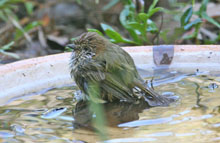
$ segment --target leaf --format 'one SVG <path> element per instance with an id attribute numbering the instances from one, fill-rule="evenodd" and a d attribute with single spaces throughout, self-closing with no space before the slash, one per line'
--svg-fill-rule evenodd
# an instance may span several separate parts
<path id="1" fill-rule="evenodd" d="M 7 0 L 1 0 L 0 3 L 0 7 L 4 6 L 6 4 Z"/>
<path id="2" fill-rule="evenodd" d="M 0 0 L 0 10 L 3 9 L 3 10 L 7 8 L 11 8 L 15 5 L 19 3 L 24 2 L 24 0 Z"/>
<path id="3" fill-rule="evenodd" d="M 192 4 L 194 7 L 195 3 L 195 0 L 192 0 Z"/>
<path id="4" fill-rule="evenodd" d="M 188 30 L 194 26 L 196 26 L 198 24 L 202 23 L 201 19 L 199 18 L 195 20 L 184 26 L 184 30 Z"/>
<path id="5" fill-rule="evenodd" d="M 17 22 L 19 19 L 16 14 L 11 10 L 13 9 L 6 8 L 5 7 L 4 12 L 8 18 L 10 16 L 11 18 L 12 16 L 14 20 L 15 19 Z"/>
<path id="6" fill-rule="evenodd" d="M 133 38 L 134 42 L 138 43 L 136 44 L 138 45 L 142 45 L 142 42 L 135 30 L 131 28 L 127 28 L 128 31 L 131 37 Z"/>
<path id="7" fill-rule="evenodd" d="M 104 36 L 101 31 L 100 31 L 96 29 L 87 29 L 88 32 L 95 32 L 102 36 Z"/>
<path id="8" fill-rule="evenodd" d="M 134 0 L 122 0 L 122 1 L 124 5 L 128 5 L 134 7 L 135 7 L 135 5 L 133 1 Z"/>
<path id="9" fill-rule="evenodd" d="M 112 39 L 117 43 L 124 41 L 123 40 L 123 39 L 120 34 L 115 31 L 108 29 L 105 30 L 106 35 Z"/>
<path id="10" fill-rule="evenodd" d="M 13 41 L 9 43 L 0 48 L 0 53 L 1 53 L 5 55 L 10 56 L 16 59 L 20 59 L 20 58 L 17 54 L 9 52 L 4 51 L 7 50 L 11 49 L 11 47 L 14 43 L 14 41 Z"/>
<path id="11" fill-rule="evenodd" d="M 219 28 L 220 28 L 220 24 L 212 18 L 209 16 L 208 16 L 206 12 L 202 12 L 202 18 L 206 19 L 206 20 Z"/>
<path id="12" fill-rule="evenodd" d="M 4 13 L 1 11 L 0 12 L 0 19 L 4 20 L 2 21 L 7 21 L 8 20 Z"/>
<path id="13" fill-rule="evenodd" d="M 133 41 L 130 40 L 122 37 L 123 39 L 122 38 L 122 43 L 132 44 L 135 45 L 139 45 L 137 42 Z"/>
<path id="14" fill-rule="evenodd" d="M 9 52 L 8 52 L 1 50 L 0 49 L 0 53 L 4 54 L 5 55 L 10 56 L 16 59 L 20 59 L 20 58 L 17 54 Z"/>
<path id="15" fill-rule="evenodd" d="M 146 22 L 149 17 L 148 16 L 146 13 L 139 13 L 138 16 L 143 22 Z"/>
<path id="16" fill-rule="evenodd" d="M 101 26 L 104 31 L 108 37 L 109 37 L 114 40 L 114 42 L 118 43 L 119 42 L 123 41 L 123 39 L 120 34 L 115 31 L 112 27 L 106 24 L 101 23 Z"/>
<path id="17" fill-rule="evenodd" d="M 134 42 L 137 42 L 139 46 L 142 42 L 142 40 L 137 36 L 139 35 L 143 35 L 141 36 L 145 35 L 147 28 L 146 30 L 144 25 L 145 24 L 143 24 L 136 22 L 130 22 L 127 24 L 129 28 L 133 30 L 132 34 L 133 34 L 132 38 L 136 41 Z"/>
<path id="18" fill-rule="evenodd" d="M 121 24 L 125 27 L 126 27 L 126 18 L 129 14 L 129 11 L 128 6 L 124 6 L 126 7 L 121 11 L 119 18 Z"/>
<path id="19" fill-rule="evenodd" d="M 153 33 L 158 32 L 158 29 L 156 25 L 152 20 L 148 19 L 147 22 L 147 26 L 148 24 L 147 28 L 147 32 L 149 32 Z"/>
<path id="20" fill-rule="evenodd" d="M 0 48 L 3 50 L 7 50 L 11 49 L 11 46 L 14 45 L 14 41 L 11 42 L 7 44 Z"/>
<path id="21" fill-rule="evenodd" d="M 135 16 L 134 18 L 135 12 L 134 10 L 131 6 L 127 5 L 125 7 L 120 14 L 120 15 L 119 19 L 122 25 L 126 28 L 127 28 L 127 23 L 130 21 L 135 21 Z"/>
<path id="22" fill-rule="evenodd" d="M 148 18 L 149 18 L 154 14 L 159 11 L 162 11 L 164 9 L 160 7 L 156 7 L 158 8 L 155 8 L 151 10 L 147 13 Z"/>
<path id="23" fill-rule="evenodd" d="M 107 5 L 102 8 L 103 11 L 105 11 L 109 9 L 115 5 L 119 2 L 121 1 L 119 0 L 111 0 Z"/>
<path id="24" fill-rule="evenodd" d="M 200 16 L 203 12 L 206 12 L 208 2 L 210 1 L 208 0 L 203 0 L 199 10 L 199 12 Z"/>
<path id="25" fill-rule="evenodd" d="M 15 40 L 17 40 L 22 37 L 24 33 L 26 33 L 32 29 L 42 24 L 40 23 L 42 22 L 34 21 L 30 23 L 23 28 L 23 30 L 21 29 L 17 29 L 16 31 L 16 35 L 15 33 L 16 37 L 15 35 Z"/>
<path id="26" fill-rule="evenodd" d="M 143 25 L 137 22 L 129 22 L 127 25 L 131 28 L 136 30 L 141 31 L 139 32 L 145 31 Z"/>
<path id="27" fill-rule="evenodd" d="M 156 25 L 152 20 L 148 19 L 147 21 L 147 25 L 148 25 L 146 29 L 144 29 L 144 25 L 137 22 L 132 22 L 128 23 L 128 26 L 133 29 L 136 30 L 137 30 L 141 33 L 146 31 L 150 32 L 154 32 L 158 31 L 158 29 Z"/>
<path id="28" fill-rule="evenodd" d="M 0 48 L 0 53 L 4 54 L 5 55 L 10 56 L 16 59 L 20 59 L 20 58 L 17 54 L 9 52 L 4 51 L 7 50 L 11 49 L 11 47 L 14 43 L 14 41 L 13 41 L 11 42 L 8 44 L 7 44 Z"/>
<path id="29" fill-rule="evenodd" d="M 102 28 L 105 32 L 108 37 L 112 39 L 110 41 L 114 43 L 120 43 L 120 42 L 132 44 L 138 44 L 136 42 L 129 40 L 123 37 L 110 26 L 106 24 L 103 24 L 102 22 L 101 26 Z"/>
<path id="30" fill-rule="evenodd" d="M 154 0 L 150 7 L 149 8 L 148 12 L 149 12 L 153 9 L 154 9 L 156 5 L 158 2 L 158 0 Z"/>
<path id="31" fill-rule="evenodd" d="M 106 31 L 108 29 L 114 31 L 115 31 L 112 27 L 106 24 L 102 23 L 101 22 L 101 26 L 104 31 Z"/>
<path id="32" fill-rule="evenodd" d="M 79 5 L 83 4 L 81 2 L 81 0 L 76 0 L 76 1 Z"/>
<path id="33" fill-rule="evenodd" d="M 32 15 L 34 6 L 35 5 L 31 2 L 26 2 L 24 3 L 27 11 L 29 15 Z"/>
<path id="34" fill-rule="evenodd" d="M 101 23 L 101 26 L 104 31 L 108 37 L 112 38 L 114 41 L 114 42 L 118 42 L 116 43 L 123 41 L 122 39 L 123 39 L 120 34 L 115 31 L 112 27 L 106 24 Z"/>
<path id="35" fill-rule="evenodd" d="M 26 28 L 24 28 L 26 32 L 27 32 L 32 29 L 36 27 L 41 25 L 41 22 L 37 21 L 34 21 L 30 23 L 26 26 L 24 27 Z"/>
<path id="36" fill-rule="evenodd" d="M 185 26 L 189 21 L 192 16 L 193 12 L 193 9 L 191 5 L 183 14 L 181 17 L 181 26 Z"/>

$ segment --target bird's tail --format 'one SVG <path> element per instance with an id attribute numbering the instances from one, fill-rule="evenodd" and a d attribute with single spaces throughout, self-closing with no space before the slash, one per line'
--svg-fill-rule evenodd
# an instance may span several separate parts
<path id="1" fill-rule="evenodd" d="M 171 103 L 175 101 L 174 100 L 173 98 L 169 98 L 165 96 L 159 94 L 152 89 L 152 87 L 151 87 L 146 83 L 137 83 L 136 86 L 140 89 L 141 95 L 148 104 L 153 107 L 154 106 L 167 106 Z"/>

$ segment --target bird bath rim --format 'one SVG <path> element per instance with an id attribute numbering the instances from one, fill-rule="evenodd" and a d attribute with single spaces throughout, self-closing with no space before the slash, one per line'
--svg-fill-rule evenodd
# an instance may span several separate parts
<path id="1" fill-rule="evenodd" d="M 73 83 L 73 81 L 70 77 L 69 70 L 69 63 L 70 53 L 62 53 L 58 54 L 35 58 L 20 61 L 0 66 L 0 105 L 6 104 L 10 99 L 29 94 L 53 87 L 57 87 Z M 154 72 L 156 68 L 157 69 L 167 69 L 180 72 L 194 72 L 198 69 L 202 70 L 206 70 L 214 72 L 220 72 L 220 45 L 159 45 L 157 46 L 141 46 L 123 47 L 132 57 L 137 67 L 142 68 L 150 72 Z"/>

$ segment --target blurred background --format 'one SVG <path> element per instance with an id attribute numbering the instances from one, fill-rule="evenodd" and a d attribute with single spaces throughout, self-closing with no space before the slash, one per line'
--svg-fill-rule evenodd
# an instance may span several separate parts
<path id="1" fill-rule="evenodd" d="M 109 38 L 112 42 L 123 46 L 146 45 L 171 44 L 220 44 L 220 0 L 0 0 L 0 64 L 4 64 L 24 59 L 69 51 L 64 46 L 82 33 L 88 31 L 93 31 Z"/>

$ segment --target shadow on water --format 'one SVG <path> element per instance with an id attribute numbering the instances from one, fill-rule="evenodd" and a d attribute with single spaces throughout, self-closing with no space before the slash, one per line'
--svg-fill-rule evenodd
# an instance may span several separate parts
<path id="1" fill-rule="evenodd" d="M 109 126 L 114 127 L 118 127 L 123 123 L 130 122 L 135 120 L 139 120 L 139 113 L 141 113 L 146 109 L 152 108 L 147 102 L 143 100 L 139 100 L 138 102 L 134 103 L 130 103 L 117 101 L 113 102 L 106 103 L 101 106 L 103 109 L 103 113 L 106 120 L 106 125 Z M 95 113 L 90 110 L 89 102 L 88 102 L 81 101 L 77 103 L 75 107 L 72 111 L 74 120 L 73 122 L 73 126 L 75 129 L 80 128 L 94 129 L 96 130 L 94 126 L 92 124 L 92 120 L 97 116 L 95 115 L 100 113 Z M 170 102 L 169 104 L 173 103 L 174 102 L 178 100 L 172 96 L 172 95 L 167 94 L 169 95 L 164 95 L 166 99 Z"/>
<path id="2" fill-rule="evenodd" d="M 116 102 L 106 103 L 102 106 L 104 111 L 104 115 L 107 121 L 106 125 L 113 127 L 117 127 L 118 125 L 119 124 L 136 120 L 140 119 L 138 114 L 142 112 L 145 109 L 151 108 L 149 106 L 145 101 L 134 104 L 123 102 Z M 94 113 L 91 113 L 89 107 L 88 103 L 84 102 L 78 102 L 76 105 L 75 109 L 73 109 L 73 118 L 75 119 L 73 122 L 74 129 L 75 128 L 86 128 L 93 129 L 92 124 L 92 120 L 94 117 Z"/>

